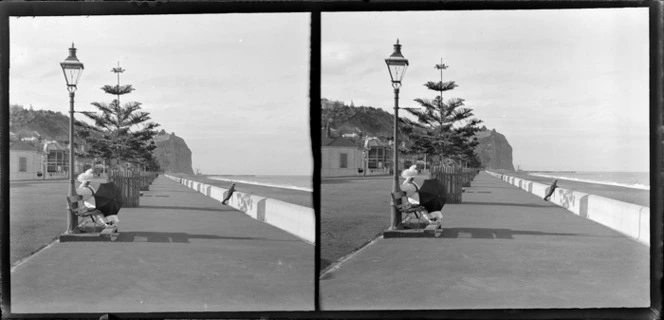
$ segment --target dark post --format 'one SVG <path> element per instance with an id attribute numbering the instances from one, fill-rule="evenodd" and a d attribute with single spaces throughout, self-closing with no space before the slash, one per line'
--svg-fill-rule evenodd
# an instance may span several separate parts
<path id="1" fill-rule="evenodd" d="M 76 195 L 76 191 L 74 179 L 74 95 L 75 95 L 74 91 L 70 91 L 70 108 L 69 131 L 69 196 L 73 196 Z M 67 210 L 67 229 L 66 233 L 72 233 L 78 224 L 78 219 L 71 210 Z"/>
<path id="2" fill-rule="evenodd" d="M 401 191 L 399 185 L 398 158 L 398 105 L 399 89 L 397 86 L 394 90 L 395 97 L 394 100 L 394 128 L 393 137 L 394 141 L 393 164 L 393 192 L 397 192 Z M 401 213 L 396 207 L 393 199 L 392 202 L 391 229 L 395 229 L 401 221 Z"/>

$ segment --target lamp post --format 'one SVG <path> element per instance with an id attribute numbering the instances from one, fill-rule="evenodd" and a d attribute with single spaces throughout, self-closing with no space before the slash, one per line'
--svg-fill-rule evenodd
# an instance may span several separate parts
<path id="1" fill-rule="evenodd" d="M 60 63 L 64 74 L 70 98 L 70 106 L 69 137 L 69 191 L 68 195 L 72 196 L 76 195 L 76 191 L 74 181 L 74 100 L 75 92 L 77 88 L 77 84 L 84 67 L 83 63 L 78 60 L 76 56 L 76 49 L 72 42 L 72 46 L 69 50 L 69 56 L 64 60 L 66 61 Z M 67 234 L 73 233 L 78 223 L 78 219 L 69 209 L 67 212 Z"/>
<path id="2" fill-rule="evenodd" d="M 404 58 L 401 52 L 401 46 L 397 38 L 397 42 L 394 46 L 394 51 L 391 56 L 385 59 L 391 79 L 392 85 L 394 89 L 394 128 L 393 169 L 393 188 L 392 192 L 399 192 L 400 190 L 399 184 L 398 161 L 398 103 L 399 91 L 403 77 L 408 66 L 408 60 Z M 397 210 L 393 200 L 392 206 L 391 223 L 390 229 L 395 230 L 401 221 L 401 213 Z"/>

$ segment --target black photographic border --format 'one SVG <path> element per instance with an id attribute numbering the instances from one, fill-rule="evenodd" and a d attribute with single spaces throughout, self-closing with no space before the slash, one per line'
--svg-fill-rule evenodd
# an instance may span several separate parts
<path id="1" fill-rule="evenodd" d="M 539 0 L 505 1 L 444 0 L 432 1 L 377 1 L 363 0 L 337 1 L 165 1 L 87 2 L 10 2 L 0 3 L 0 151 L 0 251 L 2 288 L 1 305 L 3 318 L 99 318 L 101 314 L 88 313 L 52 314 L 11 314 L 11 282 L 9 248 L 9 127 L 8 123 L 9 109 L 9 16 L 132 15 L 165 14 L 230 13 L 270 13 L 309 12 L 311 24 L 310 65 L 310 131 L 314 164 L 313 177 L 314 187 L 313 202 L 316 215 L 315 279 L 314 293 L 316 311 L 234 312 L 180 312 L 120 313 L 114 314 L 109 318 L 171 318 L 186 319 L 197 318 L 313 318 L 322 319 L 357 318 L 488 319 L 657 319 L 662 317 L 662 264 L 664 200 L 662 160 L 664 156 L 661 137 L 664 133 L 662 122 L 664 103 L 664 5 L 662 0 L 573 1 L 553 1 Z M 321 12 L 363 11 L 380 11 L 481 10 L 625 8 L 627 7 L 649 8 L 650 55 L 650 127 L 651 243 L 650 247 L 651 303 L 650 308 L 564 309 L 423 310 L 378 311 L 321 311 L 319 307 L 320 235 L 320 131 L 318 127 L 320 122 Z"/>

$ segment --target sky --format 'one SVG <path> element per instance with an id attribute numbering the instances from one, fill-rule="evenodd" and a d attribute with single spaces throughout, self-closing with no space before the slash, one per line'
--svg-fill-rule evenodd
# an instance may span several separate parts
<path id="1" fill-rule="evenodd" d="M 101 86 L 117 84 L 116 74 L 110 71 L 118 64 L 127 71 L 121 74 L 121 84 L 132 84 L 136 91 L 121 97 L 121 101 L 137 101 L 163 129 L 184 139 L 192 153 L 193 169 L 208 174 L 311 175 L 313 168 L 309 123 L 310 17 L 308 13 L 280 13 L 276 14 L 229 14 L 53 17 L 10 17 L 10 104 L 18 104 L 28 108 L 58 111 L 68 116 L 69 100 L 64 77 L 59 63 L 66 60 L 72 41 L 77 49 L 77 57 L 85 66 L 75 97 L 75 111 L 95 111 L 92 101 L 110 103 L 114 97 L 103 92 Z"/>
<path id="2" fill-rule="evenodd" d="M 433 67 L 442 60 L 448 67 L 443 73 L 443 81 L 456 81 L 459 87 L 444 93 L 444 98 L 462 98 L 488 129 L 495 129 L 506 137 L 513 149 L 513 164 L 523 170 L 576 171 L 649 171 L 649 40 L 647 7 L 621 9 L 516 10 L 384 12 L 338 12 L 322 14 L 321 66 L 321 97 L 333 100 L 381 108 L 393 114 L 394 96 L 388 71 L 384 61 L 393 51 L 397 37 L 402 45 L 402 53 L 409 63 L 400 92 L 400 107 L 417 107 L 416 98 L 433 98 L 437 95 L 423 86 L 428 81 L 440 81 L 440 72 Z"/>

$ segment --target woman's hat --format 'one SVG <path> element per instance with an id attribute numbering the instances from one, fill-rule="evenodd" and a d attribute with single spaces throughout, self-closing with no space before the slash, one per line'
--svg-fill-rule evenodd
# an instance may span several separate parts
<path id="1" fill-rule="evenodd" d="M 418 167 L 416 165 L 412 165 L 409 169 L 404 170 L 401 175 L 404 178 L 412 178 L 416 176 L 418 172 L 417 172 L 416 168 Z"/>
<path id="2" fill-rule="evenodd" d="M 79 174 L 77 178 L 78 181 L 81 182 L 91 181 L 94 175 L 93 174 L 93 169 L 88 169 L 83 173 Z"/>

